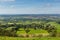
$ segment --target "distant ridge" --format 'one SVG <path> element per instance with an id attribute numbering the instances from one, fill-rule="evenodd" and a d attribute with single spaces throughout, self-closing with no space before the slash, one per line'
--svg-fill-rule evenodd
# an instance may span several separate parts
<path id="1" fill-rule="evenodd" d="M 60 14 L 0 14 L 0 16 L 60 16 Z"/>

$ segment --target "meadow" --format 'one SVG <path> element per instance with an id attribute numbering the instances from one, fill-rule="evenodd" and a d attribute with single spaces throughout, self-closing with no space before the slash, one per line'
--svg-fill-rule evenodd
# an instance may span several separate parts
<path id="1" fill-rule="evenodd" d="M 0 37 L 0 40 L 60 40 L 60 37 L 43 37 L 39 38 L 39 37 L 27 38 L 15 37 Z"/>

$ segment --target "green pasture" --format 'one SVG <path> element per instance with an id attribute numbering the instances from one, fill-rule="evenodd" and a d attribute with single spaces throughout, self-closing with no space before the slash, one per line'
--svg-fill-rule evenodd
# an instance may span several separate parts
<path id="1" fill-rule="evenodd" d="M 28 29 L 31 30 L 27 33 L 30 34 L 38 34 L 45 33 L 49 33 L 45 30 L 39 29 L 36 30 L 32 29 Z M 25 30 L 21 28 L 18 32 L 17 30 L 17 34 L 26 34 Z"/>
<path id="2" fill-rule="evenodd" d="M 57 32 L 59 32 L 60 34 L 60 24 L 59 24 L 55 22 L 48 22 L 48 24 L 50 24 L 56 27 L 57 28 Z"/>
<path id="3" fill-rule="evenodd" d="M 27 38 L 15 37 L 1 37 L 0 35 L 0 40 L 60 40 L 60 37 L 39 37 Z"/>

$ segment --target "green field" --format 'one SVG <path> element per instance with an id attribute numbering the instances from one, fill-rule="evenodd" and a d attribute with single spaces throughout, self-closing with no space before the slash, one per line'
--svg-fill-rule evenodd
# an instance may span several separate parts
<path id="1" fill-rule="evenodd" d="M 55 22 L 51 22 L 47 23 L 50 24 L 56 27 L 57 28 L 57 32 L 59 32 L 60 34 L 60 24 L 59 24 Z"/>
<path id="2" fill-rule="evenodd" d="M 55 17 L 55 16 L 50 16 L 48 17 L 48 16 L 31 16 L 31 18 L 30 18 L 30 16 L 22 16 L 22 17 L 21 16 L 14 16 L 14 17 L 13 16 L 11 17 L 12 19 L 10 19 L 10 16 L 7 19 L 3 17 L 4 19 L 0 20 L 0 40 L 60 40 L 60 19 L 58 17 Z M 9 19 L 9 20 L 6 20 Z M 55 19 L 55 18 L 57 18 Z M 32 18 L 32 19 L 31 19 Z"/>
<path id="3" fill-rule="evenodd" d="M 60 40 L 60 37 L 39 37 L 41 38 L 37 37 L 30 38 L 26 38 L 14 37 L 0 37 L 0 40 Z"/>
<path id="4" fill-rule="evenodd" d="M 43 29 L 37 29 L 36 30 L 32 28 L 29 28 L 30 31 L 27 34 L 26 31 L 23 28 L 19 28 L 19 30 L 17 31 L 17 33 L 16 33 L 19 37 L 8 37 L 8 36 L 0 36 L 0 40 L 60 40 L 60 37 L 49 37 L 49 36 L 46 36 L 45 34 L 50 34 L 47 32 L 47 30 L 43 30 Z M 54 26 L 57 28 L 57 33 L 60 33 L 60 25 L 57 23 L 56 22 L 48 22 L 48 23 L 46 23 L 45 26 L 46 24 L 50 24 Z M 24 35 L 26 36 L 26 35 L 34 35 L 34 37 L 31 36 L 31 37 L 29 36 L 29 37 L 24 37 Z M 12 29 L 12 27 L 9 27 L 6 30 L 11 30 Z M 40 36 L 37 36 L 37 35 L 40 35 Z M 43 35 L 41 36 L 41 35 Z M 45 36 L 44 35 L 45 35 Z M 21 36 L 21 37 L 20 37 Z M 43 37 L 42 37 L 43 36 Z"/>
<path id="5" fill-rule="evenodd" d="M 49 33 L 45 30 L 39 29 L 36 30 L 32 29 L 28 29 L 31 31 L 27 34 L 36 34 L 45 33 Z M 22 31 L 17 31 L 17 34 L 25 34 L 26 33 L 24 29 L 19 29 Z"/>

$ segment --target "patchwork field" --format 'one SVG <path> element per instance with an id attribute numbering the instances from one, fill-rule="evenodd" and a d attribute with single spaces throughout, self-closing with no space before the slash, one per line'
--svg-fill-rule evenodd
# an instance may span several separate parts
<path id="1" fill-rule="evenodd" d="M 0 21 L 0 40 L 60 40 L 60 16 L 59 18 L 54 15 L 51 16 L 49 15 L 50 16 L 46 15 L 45 16 L 43 15 L 44 16 L 39 15 L 35 16 L 37 15 L 32 16 L 34 15 L 29 16 L 31 15 L 27 16 L 26 15 L 24 16 L 19 16 L 13 15 L 15 16 L 11 15 L 13 16 L 1 16 L 2 18 Z"/>

